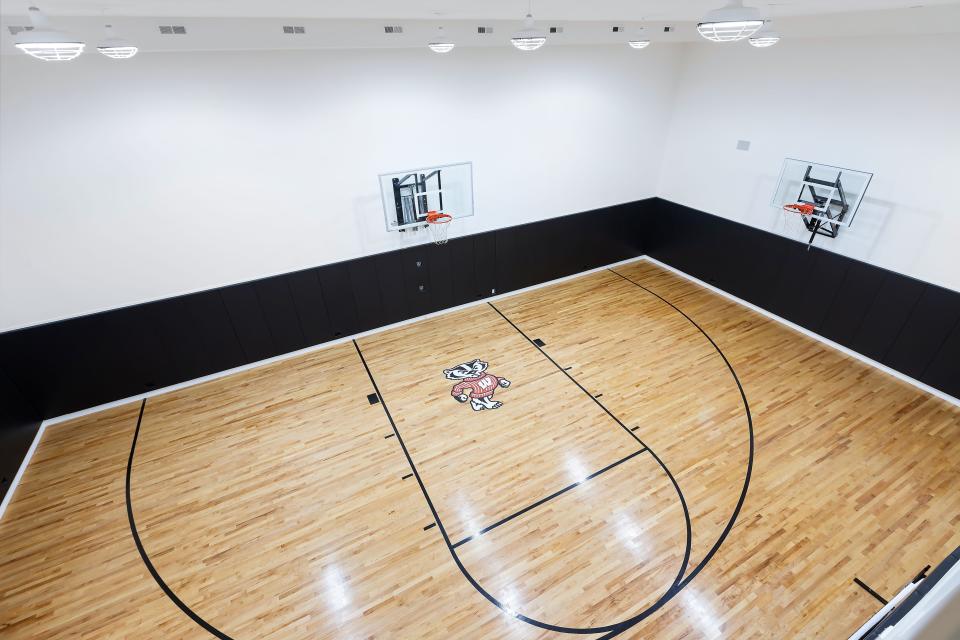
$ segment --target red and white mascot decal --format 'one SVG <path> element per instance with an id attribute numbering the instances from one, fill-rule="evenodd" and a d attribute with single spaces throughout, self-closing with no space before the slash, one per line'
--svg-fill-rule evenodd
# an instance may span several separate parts
<path id="1" fill-rule="evenodd" d="M 476 359 L 470 362 L 462 364 L 450 369 L 445 369 L 443 373 L 446 378 L 457 382 L 452 389 L 451 394 L 459 403 L 465 403 L 469 400 L 474 411 L 480 411 L 488 409 L 496 409 L 502 406 L 501 402 L 493 400 L 494 394 L 498 387 L 506 388 L 510 386 L 511 382 L 505 378 L 501 378 L 486 372 L 489 363 Z"/>

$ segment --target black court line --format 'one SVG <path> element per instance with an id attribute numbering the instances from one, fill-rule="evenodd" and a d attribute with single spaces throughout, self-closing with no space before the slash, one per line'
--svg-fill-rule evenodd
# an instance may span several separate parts
<path id="1" fill-rule="evenodd" d="M 630 628 L 654 613 L 675 595 L 683 586 L 682 579 L 688 564 L 692 543 L 692 529 L 688 506 L 679 484 L 669 469 L 651 448 L 647 445 L 597 398 L 593 395 L 565 369 L 540 347 L 512 321 L 495 306 L 488 302 L 489 306 L 493 309 L 522 336 L 541 352 L 543 356 L 562 372 L 629 435 L 641 445 L 658 463 L 671 481 L 679 497 L 684 514 L 686 534 L 685 554 L 678 575 L 666 592 L 653 604 L 641 613 L 616 625 L 612 625 L 611 634 L 603 638 L 612 637 Z"/>
<path id="2" fill-rule="evenodd" d="M 232 638 L 209 623 L 187 606 L 172 590 L 161 577 L 151 561 L 140 539 L 134 517 L 131 498 L 131 485 L 132 467 L 146 402 L 145 398 L 141 405 L 128 461 L 126 473 L 125 498 L 128 519 L 132 536 L 140 557 L 157 584 L 170 600 L 184 613 L 201 627 L 216 637 L 225 640 L 232 640 Z"/>
<path id="3" fill-rule="evenodd" d="M 859 578 L 855 577 L 853 581 L 865 591 L 884 605 L 888 605 L 888 601 L 862 581 Z"/>
<path id="4" fill-rule="evenodd" d="M 727 524 L 716 542 L 700 562 L 683 580 L 679 586 L 681 589 L 701 571 L 714 556 L 732 529 L 741 510 L 748 491 L 752 473 L 755 450 L 754 432 L 751 412 L 747 398 L 741 382 L 734 369 L 726 356 L 717 344 L 704 329 L 689 316 L 675 305 L 655 292 L 610 268 L 609 271 L 658 299 L 669 306 L 689 321 L 711 344 L 723 360 L 731 374 L 738 388 L 747 418 L 749 441 L 749 456 L 744 481 L 738 501 L 732 514 Z"/>
<path id="5" fill-rule="evenodd" d="M 401 477 L 402 480 L 405 480 L 411 477 L 412 477 L 413 474 L 407 474 Z"/>
<path id="6" fill-rule="evenodd" d="M 647 448 L 643 448 L 587 476 L 581 481 L 573 483 L 529 505 L 498 521 L 493 524 L 483 528 L 473 535 L 463 539 L 453 545 L 454 549 L 489 532 L 494 529 L 577 487 L 594 478 L 645 452 Z"/>
<path id="7" fill-rule="evenodd" d="M 423 528 L 424 531 L 431 529 L 436 526 L 436 522 L 432 523 L 431 523 Z"/>
<path id="8" fill-rule="evenodd" d="M 547 623 L 531 618 L 506 607 L 480 585 L 464 566 L 450 540 L 449 536 L 412 459 L 388 407 L 386 400 L 380 390 L 374 377 L 356 340 L 353 342 L 358 355 L 377 394 L 381 399 L 381 406 L 395 434 L 410 468 L 415 477 L 440 533 L 455 563 L 467 581 L 483 596 L 506 614 L 533 626 L 553 631 L 578 635 L 606 633 L 612 631 L 620 632 L 628 628 L 627 621 L 606 626 L 585 628 L 566 627 Z M 645 617 L 661 606 L 678 582 L 689 557 L 690 539 L 688 526 L 687 533 L 687 549 L 680 573 L 666 593 L 658 601 L 639 616 Z M 652 451 L 647 451 L 656 457 Z"/>
<path id="9" fill-rule="evenodd" d="M 388 439 L 396 436 L 394 435 L 396 434 L 390 434 L 386 436 L 385 435 L 384 439 Z"/>

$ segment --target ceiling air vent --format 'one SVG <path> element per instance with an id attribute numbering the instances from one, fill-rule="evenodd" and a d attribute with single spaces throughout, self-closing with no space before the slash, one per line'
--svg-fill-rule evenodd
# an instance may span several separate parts
<path id="1" fill-rule="evenodd" d="M 564 29 L 562 26 L 560 27 L 550 27 L 549 29 L 549 33 L 554 34 L 558 34 L 563 33 Z"/>
<path id="2" fill-rule="evenodd" d="M 383 31 L 387 34 L 399 34 L 404 32 L 402 26 L 385 26 Z"/>
<path id="3" fill-rule="evenodd" d="M 620 33 L 624 31 L 623 27 L 621 26 L 612 26 L 610 30 L 614 33 Z"/>
<path id="4" fill-rule="evenodd" d="M 479 26 L 477 28 L 477 33 L 483 35 L 485 35 L 492 34 L 494 31 L 493 27 Z"/>
<path id="5" fill-rule="evenodd" d="M 164 26 L 159 26 L 159 30 L 162 35 L 186 35 L 186 28 L 183 26 L 174 26 L 162 25 Z"/>
<path id="6" fill-rule="evenodd" d="M 9 31 L 11 35 L 15 35 L 19 33 L 33 30 L 33 26 L 8 26 Z"/>
<path id="7" fill-rule="evenodd" d="M 283 34 L 305 34 L 305 26 L 283 26 Z"/>

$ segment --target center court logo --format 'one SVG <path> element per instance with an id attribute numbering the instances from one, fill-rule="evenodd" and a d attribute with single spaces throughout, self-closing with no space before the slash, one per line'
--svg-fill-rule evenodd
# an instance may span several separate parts
<path id="1" fill-rule="evenodd" d="M 443 371 L 445 377 L 449 380 L 457 381 L 450 393 L 459 403 L 466 403 L 468 399 L 474 411 L 481 411 L 489 409 L 496 409 L 502 406 L 501 402 L 492 399 L 498 387 L 507 388 L 512 384 L 509 380 L 487 373 L 488 363 L 478 359 L 471 361 Z"/>

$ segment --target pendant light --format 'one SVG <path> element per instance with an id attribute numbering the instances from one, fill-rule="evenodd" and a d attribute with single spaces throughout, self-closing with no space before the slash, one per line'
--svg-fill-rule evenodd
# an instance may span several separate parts
<path id="1" fill-rule="evenodd" d="M 743 6 L 742 0 L 730 0 L 725 6 L 710 12 L 705 16 L 703 22 L 698 24 L 698 31 L 704 38 L 716 42 L 729 42 L 741 40 L 750 37 L 760 29 L 764 23 L 759 11 L 755 8 Z"/>
<path id="2" fill-rule="evenodd" d="M 105 27 L 107 37 L 97 48 L 100 53 L 107 57 L 114 59 L 127 59 L 131 58 L 137 54 L 138 48 L 125 40 L 117 36 L 112 26 L 108 24 Z"/>
<path id="3" fill-rule="evenodd" d="M 533 51 L 538 49 L 544 45 L 546 41 L 545 35 L 535 28 L 532 13 L 532 0 L 529 1 L 528 8 L 528 12 L 523 23 L 523 29 L 514 36 L 511 40 L 513 46 L 522 51 Z"/>
<path id="4" fill-rule="evenodd" d="M 84 51 L 85 43 L 74 36 L 61 32 L 52 29 L 46 16 L 36 6 L 31 6 L 28 10 L 33 29 L 28 31 L 23 31 L 15 43 L 15 47 L 35 58 L 46 61 L 67 61 L 75 59 Z"/>
<path id="5" fill-rule="evenodd" d="M 765 23 L 765 26 L 749 38 L 749 44 L 755 47 L 760 48 L 770 47 L 779 42 L 780 38 L 779 34 L 772 30 Z"/>
<path id="6" fill-rule="evenodd" d="M 637 37 L 628 41 L 629 46 L 634 49 L 643 49 L 650 45 L 650 40 L 646 36 L 646 30 L 644 27 L 640 27 L 637 33 Z"/>
<path id="7" fill-rule="evenodd" d="M 453 50 L 456 45 L 444 36 L 443 28 L 441 25 L 438 29 L 438 37 L 433 41 L 428 44 L 429 49 L 439 54 L 447 53 Z"/>

